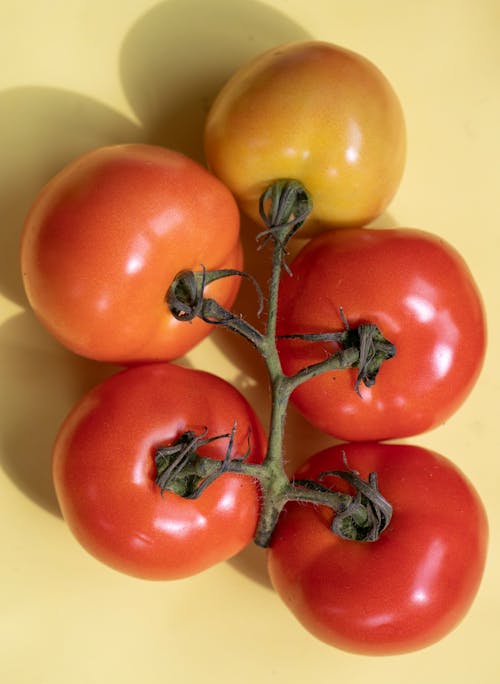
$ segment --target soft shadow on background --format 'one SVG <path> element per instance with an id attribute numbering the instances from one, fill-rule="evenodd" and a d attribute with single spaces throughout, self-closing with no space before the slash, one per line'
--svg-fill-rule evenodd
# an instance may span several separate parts
<path id="1" fill-rule="evenodd" d="M 228 561 L 231 566 L 246 577 L 268 589 L 272 589 L 272 585 L 267 570 L 266 550 L 252 543 L 237 555 Z"/>
<path id="2" fill-rule="evenodd" d="M 59 427 L 66 413 L 76 400 L 117 368 L 78 357 L 60 347 L 40 325 L 30 312 L 23 312 L 8 319 L 0 328 L 0 374 L 3 390 L 0 394 L 0 463 L 6 473 L 19 488 L 36 503 L 53 514 L 60 514 L 51 477 L 51 455 L 53 443 Z"/>
<path id="3" fill-rule="evenodd" d="M 83 95 L 53 88 L 23 87 L 0 92 L 0 147 L 2 151 L 2 162 L 0 169 L 0 291 L 5 297 L 25 306 L 26 302 L 19 267 L 19 244 L 23 223 L 30 206 L 44 184 L 64 166 L 77 156 L 95 147 L 117 143 L 140 140 L 143 133 L 133 122 L 103 104 Z"/>
<path id="4" fill-rule="evenodd" d="M 123 42 L 120 66 L 123 87 L 129 102 L 145 130 L 148 142 L 165 145 L 183 152 L 200 162 L 203 158 L 202 142 L 204 121 L 208 108 L 221 86 L 235 70 L 260 53 L 279 44 L 312 38 L 303 28 L 275 9 L 255 0 L 212 0 L 205 2 L 198 0 L 173 0 L 158 4 L 138 20 L 131 28 Z"/>

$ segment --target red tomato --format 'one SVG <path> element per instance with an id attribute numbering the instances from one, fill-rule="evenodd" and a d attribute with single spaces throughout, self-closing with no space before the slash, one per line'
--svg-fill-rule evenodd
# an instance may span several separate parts
<path id="1" fill-rule="evenodd" d="M 242 253 L 239 238 L 239 216 L 236 204 L 228 190 L 201 166 L 179 153 L 155 146 L 129 144 L 96 149 L 72 162 L 49 182 L 36 200 L 27 218 L 23 234 L 21 256 L 23 278 L 29 301 L 40 320 L 57 339 L 76 353 L 95 359 L 120 363 L 178 358 L 211 332 L 211 327 L 198 319 L 187 325 L 174 319 L 164 301 L 167 290 L 178 271 L 186 269 L 242 268 Z M 207 286 L 207 296 L 215 297 L 223 306 L 231 306 L 238 290 L 238 278 L 226 278 Z"/>
<path id="2" fill-rule="evenodd" d="M 309 421 L 322 430 L 344 440 L 380 440 L 414 435 L 439 425 L 452 415 L 471 391 L 482 366 L 486 341 L 485 322 L 481 298 L 472 276 L 464 261 L 453 248 L 441 239 L 423 231 L 408 229 L 383 230 L 348 229 L 343 231 L 330 231 L 314 238 L 306 245 L 291 264 L 293 276 L 283 278 L 280 294 L 278 334 L 313 333 L 344 330 L 344 325 L 340 312 L 341 306 L 351 327 L 370 322 L 378 326 L 385 338 L 396 346 L 396 356 L 383 364 L 373 387 L 360 387 L 360 397 L 354 390 L 357 370 L 329 372 L 306 382 L 293 393 L 292 400 Z M 334 343 L 282 340 L 279 344 L 284 371 L 291 375 L 303 367 L 321 361 L 338 348 Z"/>
<path id="3" fill-rule="evenodd" d="M 442 456 L 416 446 L 372 443 L 356 443 L 335 446 L 317 454 L 297 473 L 296 477 L 317 480 L 321 472 L 345 469 L 342 453 L 346 454 L 348 466 L 366 479 L 371 471 L 377 471 L 380 492 L 393 504 L 393 517 L 388 527 L 376 542 L 345 541 L 330 531 L 332 512 L 326 508 L 294 503 L 288 503 L 275 530 L 268 556 L 268 567 L 274 588 L 301 623 L 318 638 L 336 647 L 357 653 L 388 655 L 420 649 L 440 639 L 456 626 L 468 610 L 479 587 L 485 562 L 488 530 L 484 508 L 476 492 L 456 466 Z M 341 491 L 349 491 L 349 486 L 337 477 L 328 477 L 322 482 Z"/>
<path id="4" fill-rule="evenodd" d="M 235 420 L 237 425 L 232 457 L 245 455 L 250 441 L 250 462 L 262 461 L 265 445 L 262 429 L 250 406 L 237 390 L 221 379 L 208 373 L 164 363 L 139 366 L 125 370 L 107 379 L 84 396 L 65 419 L 56 441 L 53 460 L 53 475 L 57 495 L 64 518 L 78 541 L 99 560 L 124 573 L 147 579 L 175 579 L 194 574 L 237 553 L 252 540 L 259 512 L 258 489 L 253 479 L 235 474 L 224 473 L 196 499 L 189 500 L 170 492 L 162 493 L 155 483 L 156 469 L 154 454 L 158 447 L 170 444 L 188 429 L 200 434 L 208 427 L 208 436 L 230 433 Z M 219 439 L 203 447 L 203 455 L 220 460 L 227 451 L 228 439 Z"/>
<path id="5" fill-rule="evenodd" d="M 390 202 L 400 182 L 405 162 L 406 142 L 404 118 L 400 103 L 391 85 L 377 67 L 361 55 L 338 46 L 318 41 L 307 41 L 277 47 L 260 55 L 237 71 L 222 88 L 208 114 L 205 131 L 205 150 L 209 167 L 225 182 L 235 195 L 243 211 L 260 224 L 259 197 L 274 180 L 293 179 L 303 184 L 312 198 L 313 210 L 299 234 L 304 235 L 334 227 L 364 225 L 380 214 Z"/>

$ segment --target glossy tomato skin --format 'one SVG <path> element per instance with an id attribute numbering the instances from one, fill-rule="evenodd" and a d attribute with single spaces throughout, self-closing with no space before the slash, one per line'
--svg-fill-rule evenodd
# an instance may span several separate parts
<path id="1" fill-rule="evenodd" d="M 393 516 L 389 526 L 375 542 L 356 542 L 340 539 L 328 529 L 333 515 L 328 508 L 292 503 L 288 504 L 276 527 L 268 555 L 268 566 L 272 582 L 277 592 L 302 624 L 318 638 L 337 648 L 366 655 L 391 655 L 417 650 L 433 644 L 452 630 L 466 614 L 478 590 L 486 559 L 488 526 L 484 507 L 476 491 L 454 464 L 434 452 L 411 445 L 369 443 L 339 444 L 315 455 L 300 470 L 296 477 L 315 479 L 324 471 L 347 469 L 342 459 L 345 452 L 349 468 L 357 470 L 365 480 L 371 471 L 377 471 L 380 491 L 393 504 Z M 338 478 L 328 477 L 324 483 L 347 492 L 349 488 Z"/>
<path id="2" fill-rule="evenodd" d="M 56 440 L 53 458 L 53 475 L 57 496 L 63 516 L 76 538 L 88 552 L 104 563 L 121 572 L 145 579 L 162 580 L 182 578 L 199 572 L 236 554 L 252 540 L 258 516 L 259 506 L 257 486 L 251 478 L 234 474 L 223 474 L 195 500 L 188 500 L 170 492 L 161 493 L 154 481 L 156 473 L 154 454 L 157 447 L 170 444 L 188 429 L 201 434 L 207 427 L 209 436 L 230 433 L 235 420 L 237 424 L 233 457 L 245 455 L 250 442 L 250 462 L 261 462 L 266 441 L 259 422 L 251 408 L 239 392 L 222 379 L 208 373 L 165 363 L 132 367 L 110 377 L 83 397 L 66 418 Z M 199 452 L 214 458 L 223 458 L 229 441 L 221 438 L 204 447 Z"/>
<path id="3" fill-rule="evenodd" d="M 291 178 L 301 182 L 312 196 L 313 211 L 301 231 L 302 236 L 328 228 L 364 225 L 382 213 L 394 195 L 402 177 L 406 151 L 405 124 L 400 102 L 385 76 L 367 59 L 349 50 L 323 42 L 309 41 L 275 48 L 261 55 L 235 73 L 218 94 L 207 117 L 205 133 L 205 148 L 208 165 L 232 190 L 244 212 L 259 223 L 259 197 L 273 180 Z"/>
<path id="4" fill-rule="evenodd" d="M 291 263 L 292 277 L 283 279 L 280 294 L 278 334 L 313 333 L 343 330 L 344 326 L 340 313 L 341 306 L 352 328 L 368 321 L 378 326 L 384 336 L 396 346 L 396 356 L 383 364 L 373 388 L 360 387 L 360 397 L 354 390 L 357 370 L 329 372 L 306 382 L 293 393 L 292 400 L 309 421 L 324 431 L 346 441 L 394 439 L 417 434 L 435 427 L 447 420 L 464 401 L 476 381 L 483 363 L 486 343 L 486 323 L 480 294 L 468 267 L 457 251 L 439 237 L 414 229 L 349 229 L 325 233 L 312 239 Z M 322 360 L 338 348 L 332 343 L 283 340 L 278 344 L 285 373 L 293 374 L 303 367 Z"/>
<path id="5" fill-rule="evenodd" d="M 21 265 L 26 293 L 33 309 L 46 328 L 63 344 L 78 354 L 95 359 L 124 364 L 180 357 L 209 333 L 212 327 L 197 319 L 187 326 L 175 320 L 166 306 L 165 295 L 175 275 L 182 269 L 242 268 L 242 252 L 239 237 L 239 215 L 235 201 L 225 186 L 202 167 L 180 153 L 151 145 L 129 144 L 96 149 L 73 161 L 49 182 L 35 201 L 25 223 L 21 249 Z M 238 278 L 226 278 L 207 286 L 207 295 L 216 297 L 223 306 L 231 306 L 237 293 Z"/>

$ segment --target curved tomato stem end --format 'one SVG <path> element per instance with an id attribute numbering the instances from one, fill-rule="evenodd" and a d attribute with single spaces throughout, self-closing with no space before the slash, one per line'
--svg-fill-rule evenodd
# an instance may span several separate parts
<path id="1" fill-rule="evenodd" d="M 375 383 L 377 375 L 385 362 L 395 357 L 396 353 L 396 346 L 385 338 L 377 326 L 370 323 L 365 323 L 353 328 L 346 323 L 346 330 L 339 332 L 334 332 L 307 334 L 290 334 L 281 336 L 277 339 L 296 339 L 313 342 L 335 342 L 343 348 L 320 362 L 303 368 L 290 378 L 295 387 L 310 379 L 327 371 L 357 368 L 359 372 L 353 389 L 360 395 L 359 389 L 361 384 L 371 388 Z"/>
<path id="2" fill-rule="evenodd" d="M 266 227 L 264 231 L 258 234 L 257 239 L 262 241 L 261 248 L 271 240 L 280 245 L 282 257 L 287 253 L 286 249 L 288 242 L 304 223 L 313 209 L 312 197 L 299 181 L 292 179 L 278 179 L 271 183 L 262 194 L 259 199 L 259 213 Z M 287 271 L 289 270 L 285 263 L 283 258 L 282 263 Z"/>
<path id="3" fill-rule="evenodd" d="M 178 321 L 189 322 L 198 317 L 209 325 L 223 325 L 244 337 L 258 349 L 262 344 L 262 335 L 256 328 L 245 321 L 242 317 L 223 307 L 214 299 L 205 296 L 205 289 L 211 283 L 221 278 L 236 276 L 249 279 L 256 289 L 258 300 L 258 316 L 262 313 L 264 300 L 262 292 L 255 278 L 248 273 L 232 269 L 208 271 L 203 267 L 200 272 L 184 270 L 177 274 L 167 292 L 165 299 L 171 313 Z"/>

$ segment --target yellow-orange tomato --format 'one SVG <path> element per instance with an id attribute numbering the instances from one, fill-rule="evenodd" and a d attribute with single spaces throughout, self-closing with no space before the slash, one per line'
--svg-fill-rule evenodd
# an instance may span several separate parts
<path id="1" fill-rule="evenodd" d="M 382 213 L 391 200 L 400 182 L 404 167 L 406 144 L 404 118 L 399 100 L 385 76 L 369 61 L 356 53 L 327 43 L 314 41 L 292 44 L 270 50 L 236 72 L 220 91 L 209 112 L 205 133 L 205 152 L 209 167 L 232 191 L 244 212 L 259 221 L 259 197 L 274 179 L 291 178 L 301 182 L 311 195 L 313 210 L 301 234 L 318 232 L 326 228 L 365 225 Z"/>

